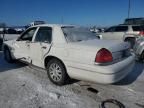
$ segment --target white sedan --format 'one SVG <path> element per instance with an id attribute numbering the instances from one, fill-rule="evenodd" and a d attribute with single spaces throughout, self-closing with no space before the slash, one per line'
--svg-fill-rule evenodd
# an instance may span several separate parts
<path id="1" fill-rule="evenodd" d="M 75 79 L 95 82 L 107 84 L 114 83 L 122 79 L 133 69 L 134 63 L 134 55 L 130 53 L 129 48 L 130 47 L 128 43 L 122 42 L 123 43 L 112 41 L 100 40 L 96 38 L 95 34 L 91 33 L 88 29 L 80 27 L 68 25 L 51 25 L 46 24 L 42 25 L 39 25 L 31 27 L 24 32 L 17 40 L 6 41 L 3 46 L 4 54 L 6 61 L 11 62 L 15 60 L 20 60 L 39 67 L 46 69 L 48 74 L 49 79 L 55 84 L 60 85 L 66 84 L 69 78 L 73 78 Z"/>

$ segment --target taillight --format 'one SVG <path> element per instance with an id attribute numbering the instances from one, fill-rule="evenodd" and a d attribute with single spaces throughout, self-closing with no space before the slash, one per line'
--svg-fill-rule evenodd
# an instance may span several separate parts
<path id="1" fill-rule="evenodd" d="M 113 59 L 112 54 L 110 51 L 104 48 L 103 48 L 101 49 L 100 49 L 96 55 L 95 62 L 99 63 L 103 63 L 112 62 Z"/>
<path id="2" fill-rule="evenodd" d="M 144 31 L 140 31 L 139 35 L 144 36 Z"/>

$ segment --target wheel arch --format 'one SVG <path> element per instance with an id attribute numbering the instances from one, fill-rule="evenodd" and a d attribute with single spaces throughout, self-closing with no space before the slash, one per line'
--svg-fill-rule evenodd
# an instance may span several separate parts
<path id="1" fill-rule="evenodd" d="M 67 71 L 66 66 L 64 62 L 59 58 L 55 56 L 49 55 L 51 56 L 47 56 L 44 60 L 44 63 L 45 69 L 47 64 L 51 59 L 56 59 L 60 61 L 63 65 L 65 69 L 66 73 Z M 67 72 L 67 74 L 68 74 L 68 73 Z"/>

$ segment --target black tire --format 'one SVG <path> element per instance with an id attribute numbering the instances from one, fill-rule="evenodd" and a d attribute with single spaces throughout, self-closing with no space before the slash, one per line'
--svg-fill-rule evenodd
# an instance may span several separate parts
<path id="1" fill-rule="evenodd" d="M 140 61 L 144 62 L 144 51 L 143 51 L 140 57 Z"/>
<path id="2" fill-rule="evenodd" d="M 9 63 L 13 63 L 14 61 L 14 60 L 11 55 L 10 50 L 6 47 L 4 50 L 4 56 L 5 60 Z"/>
<path id="3" fill-rule="evenodd" d="M 61 86 L 66 84 L 68 81 L 69 77 L 66 71 L 66 69 L 64 65 L 62 64 L 64 63 L 60 63 L 62 62 L 57 59 L 51 59 L 47 64 L 47 68 L 46 66 L 47 70 L 47 73 L 50 80 L 52 82 L 57 85 Z M 54 71 L 52 71 L 52 67 L 53 69 L 55 67 L 56 70 Z M 56 68 L 57 66 L 57 70 Z"/>

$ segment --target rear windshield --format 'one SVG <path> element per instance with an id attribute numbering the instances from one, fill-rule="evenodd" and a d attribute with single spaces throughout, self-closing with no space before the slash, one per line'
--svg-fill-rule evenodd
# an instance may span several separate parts
<path id="1" fill-rule="evenodd" d="M 70 42 L 75 42 L 89 40 L 98 39 L 98 37 L 96 36 L 97 35 L 89 31 L 89 29 L 80 27 L 62 27 L 62 30 L 67 41 Z"/>
<path id="2" fill-rule="evenodd" d="M 133 31 L 144 31 L 144 26 L 132 26 Z"/>

